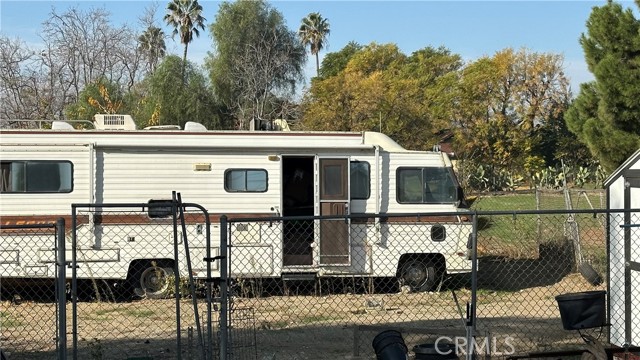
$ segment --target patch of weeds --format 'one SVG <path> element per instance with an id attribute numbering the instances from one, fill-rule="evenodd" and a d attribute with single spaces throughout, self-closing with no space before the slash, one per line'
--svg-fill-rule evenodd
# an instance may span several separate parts
<path id="1" fill-rule="evenodd" d="M 310 324 L 334 320 L 340 320 L 341 318 L 333 316 L 321 315 L 313 315 L 311 316 L 302 318 L 300 321 L 301 324 Z"/>
<path id="2" fill-rule="evenodd" d="M 22 322 L 10 316 L 8 313 L 4 312 L 0 312 L 0 328 L 7 328 L 18 327 L 22 325 Z"/>
<path id="3" fill-rule="evenodd" d="M 94 311 L 95 316 L 94 320 L 104 321 L 112 319 L 110 315 L 124 315 L 139 318 L 147 318 L 152 316 L 156 313 L 152 310 L 146 309 L 132 309 L 119 307 L 117 308 L 103 309 L 99 309 Z"/>

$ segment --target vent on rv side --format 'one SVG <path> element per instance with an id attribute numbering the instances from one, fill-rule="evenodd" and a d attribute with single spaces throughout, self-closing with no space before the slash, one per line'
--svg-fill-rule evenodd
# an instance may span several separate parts
<path id="1" fill-rule="evenodd" d="M 129 115 L 107 114 L 96 114 L 94 117 L 94 121 L 96 129 L 101 130 L 136 130 L 136 126 L 133 118 Z"/>
<path id="2" fill-rule="evenodd" d="M 164 218 L 172 216 L 173 212 L 173 205 L 171 200 L 149 200 L 148 205 L 148 214 L 149 218 Z"/>

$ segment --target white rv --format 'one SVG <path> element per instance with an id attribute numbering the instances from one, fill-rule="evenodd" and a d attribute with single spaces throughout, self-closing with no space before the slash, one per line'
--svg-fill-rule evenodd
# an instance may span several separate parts
<path id="1" fill-rule="evenodd" d="M 184 129 L 169 127 L 136 130 L 132 118 L 125 115 L 96 115 L 95 129 L 77 130 L 65 123 L 56 123 L 48 130 L 0 130 L 1 151 L 0 212 L 2 224 L 24 224 L 55 221 L 59 217 L 69 218 L 72 204 L 141 203 L 169 200 L 173 190 L 179 192 L 185 202 L 196 203 L 207 209 L 212 223 L 213 255 L 218 254 L 220 216 L 261 218 L 369 214 L 374 216 L 370 220 L 312 221 L 305 223 L 313 228 L 300 239 L 292 229 L 301 222 L 232 223 L 230 234 L 235 252 L 231 258 L 231 276 L 279 278 L 292 274 L 312 274 L 318 277 L 329 276 L 398 277 L 415 290 L 429 289 L 445 274 L 470 272 L 469 248 L 472 229 L 471 218 L 461 206 L 462 193 L 447 155 L 443 153 L 406 150 L 382 133 L 366 132 L 361 133 L 266 131 L 208 131 L 198 124 L 188 123 Z M 138 231 L 135 237 L 119 231 L 117 235 L 107 235 L 109 226 L 126 226 L 123 222 L 106 221 L 107 213 L 87 223 L 78 223 L 78 277 L 134 280 L 149 295 L 165 289 L 157 284 L 158 270 L 171 269 L 173 254 L 171 242 L 159 243 L 152 231 L 141 231 L 145 224 L 138 219 L 130 226 Z M 32 237 L 18 242 L 13 234 L 4 232 L 0 241 L 0 275 L 4 278 L 53 277 L 52 245 Z M 195 277 L 203 277 L 204 240 L 201 223 L 187 224 L 196 237 L 190 240 Z M 156 225 L 153 215 L 146 220 L 149 226 Z M 133 272 L 134 264 L 144 270 Z"/>

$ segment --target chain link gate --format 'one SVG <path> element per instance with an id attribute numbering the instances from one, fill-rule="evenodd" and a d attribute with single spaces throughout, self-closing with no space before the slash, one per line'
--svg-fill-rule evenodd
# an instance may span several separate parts
<path id="1" fill-rule="evenodd" d="M 0 351 L 2 358 L 17 359 L 66 359 L 67 348 L 65 266 L 65 219 L 60 219 L 53 223 L 46 224 L 0 225 L 2 240 L 0 247 Z"/>
<path id="2" fill-rule="evenodd" d="M 71 268 L 71 347 L 70 356 L 74 359 L 210 359 L 215 349 L 213 332 L 211 326 L 215 259 L 220 248 L 211 246 L 211 229 L 209 215 L 205 209 L 196 204 L 182 203 L 180 194 L 174 193 L 171 199 L 154 200 L 143 204 L 76 204 L 72 205 Z"/>
<path id="3" fill-rule="evenodd" d="M 467 338 L 469 328 L 473 326 L 471 308 L 466 312 L 464 306 L 472 301 L 472 213 L 453 213 L 293 217 L 254 218 L 229 218 L 227 227 L 229 247 L 230 304 L 227 321 L 229 342 L 227 359 L 275 358 L 280 359 L 302 358 L 329 359 L 346 356 L 369 357 L 374 354 L 371 341 L 377 333 L 391 329 L 401 331 L 409 351 L 418 345 L 435 341 L 438 337 Z"/>
<path id="4" fill-rule="evenodd" d="M 433 245 L 432 237 L 442 225 L 450 237 L 467 233 L 445 219 L 423 214 L 407 214 L 382 218 L 359 216 L 330 218 L 341 222 L 322 228 L 323 217 L 230 219 L 228 227 L 231 304 L 228 313 L 228 359 L 278 358 L 303 358 L 326 359 L 347 356 L 366 358 L 373 356 L 371 341 L 378 332 L 391 329 L 401 333 L 409 351 L 441 341 L 457 344 L 460 357 L 476 357 L 525 358 L 551 351 L 567 351 L 578 355 L 586 348 L 581 333 L 564 329 L 556 297 L 566 294 L 607 291 L 608 324 L 612 325 L 610 337 L 609 325 L 581 331 L 606 346 L 622 346 L 628 337 L 636 336 L 638 283 L 634 282 L 637 276 L 637 213 L 607 210 L 480 211 L 468 214 L 474 225 L 469 249 L 471 257 L 477 256 L 477 262 L 469 271 L 445 276 L 429 284 L 422 281 L 438 261 L 436 256 L 419 262 L 409 243 L 423 241 L 425 250 Z M 347 252 L 334 239 L 342 236 L 345 222 L 351 227 Z M 371 255 L 391 250 L 397 257 L 381 263 L 371 262 Z M 331 231 L 331 247 L 323 249 L 321 231 Z M 417 264 L 429 264 L 421 272 Z M 456 253 L 452 248 L 441 253 Z M 609 275 L 617 279 L 609 283 Z"/>

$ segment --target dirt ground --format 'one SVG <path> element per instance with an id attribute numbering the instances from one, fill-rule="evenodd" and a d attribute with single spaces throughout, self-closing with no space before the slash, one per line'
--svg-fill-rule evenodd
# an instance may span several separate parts
<path id="1" fill-rule="evenodd" d="M 371 346 L 372 338 L 381 330 L 394 329 L 401 331 L 409 349 L 418 344 L 432 342 L 440 336 L 465 337 L 463 314 L 471 295 L 468 288 L 425 293 L 359 294 L 344 294 L 320 296 L 274 296 L 259 298 L 235 298 L 231 315 L 231 351 L 233 359 L 366 359 L 376 358 Z M 218 314 L 214 308 L 210 316 L 212 336 L 208 336 L 207 303 L 200 299 L 197 303 L 201 326 L 196 326 L 192 299 L 183 299 L 180 303 L 180 317 L 175 316 L 178 310 L 174 299 L 118 302 L 78 302 L 78 358 L 85 359 L 177 359 L 178 340 L 175 334 L 180 329 L 180 350 L 184 359 L 200 359 L 203 342 L 207 346 L 209 338 L 217 350 Z M 576 332 L 563 330 L 555 296 L 563 293 L 604 289 L 604 285 L 593 287 L 577 274 L 569 274 L 556 283 L 511 291 L 495 290 L 482 290 L 478 292 L 477 336 L 495 339 L 494 353 L 503 350 L 504 340 L 509 337 L 516 353 L 564 348 L 581 342 Z M 42 302 L 15 302 L 5 301 L 0 303 L 0 343 L 10 359 L 55 359 L 56 317 L 55 304 Z M 67 304 L 68 348 L 72 346 L 72 306 Z"/>

